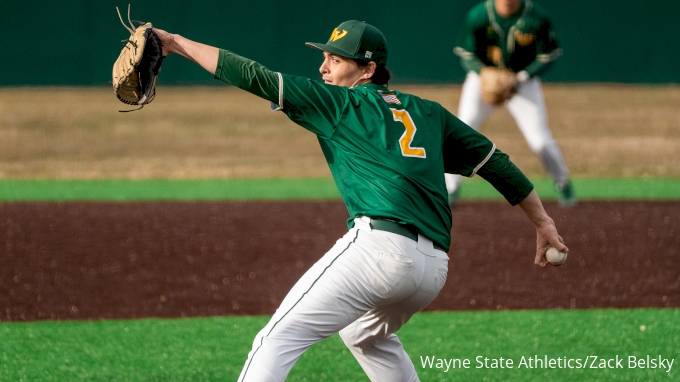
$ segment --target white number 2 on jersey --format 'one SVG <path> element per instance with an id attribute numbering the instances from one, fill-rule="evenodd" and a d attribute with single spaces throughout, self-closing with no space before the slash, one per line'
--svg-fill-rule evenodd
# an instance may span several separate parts
<path id="1" fill-rule="evenodd" d="M 400 122 L 405 126 L 405 133 L 400 137 L 399 142 L 401 150 L 403 156 L 421 158 L 426 158 L 426 152 L 424 148 L 418 147 L 411 147 L 417 128 L 410 115 L 406 110 L 391 109 L 395 121 Z"/>

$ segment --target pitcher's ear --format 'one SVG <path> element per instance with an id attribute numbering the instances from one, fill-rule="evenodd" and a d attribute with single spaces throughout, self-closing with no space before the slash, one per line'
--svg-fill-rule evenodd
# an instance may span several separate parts
<path id="1" fill-rule="evenodd" d="M 362 78 L 366 79 L 370 79 L 375 73 L 377 66 L 376 62 L 370 61 L 366 65 L 362 67 L 363 72 Z"/>

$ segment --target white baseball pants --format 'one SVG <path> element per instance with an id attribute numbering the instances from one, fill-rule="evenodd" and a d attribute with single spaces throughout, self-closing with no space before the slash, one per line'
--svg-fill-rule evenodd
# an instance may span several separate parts
<path id="1" fill-rule="evenodd" d="M 431 241 L 420 234 L 417 242 L 403 236 L 370 228 L 370 218 L 355 218 L 355 226 L 343 237 L 315 264 L 302 276 L 285 298 L 270 321 L 257 335 L 238 381 L 283 381 L 302 353 L 312 345 L 338 332 L 371 381 L 418 381 L 415 368 L 395 333 L 416 313 L 431 303 L 441 290 L 446 280 L 448 269 L 448 257 L 445 252 L 435 249 Z"/>
<path id="2" fill-rule="evenodd" d="M 531 150 L 539 156 L 545 169 L 551 176 L 556 184 L 563 185 L 569 181 L 569 173 L 561 151 L 553 137 L 548 126 L 547 113 L 541 86 L 541 80 L 537 77 L 533 77 L 524 82 L 519 86 L 517 94 L 505 102 L 506 107 L 515 120 Z M 481 79 L 477 73 L 470 71 L 467 75 L 462 90 L 457 117 L 475 130 L 479 130 L 480 124 L 494 111 L 494 106 L 483 101 L 481 95 Z M 447 190 L 451 193 L 457 189 L 462 179 L 461 175 L 446 174 Z"/>

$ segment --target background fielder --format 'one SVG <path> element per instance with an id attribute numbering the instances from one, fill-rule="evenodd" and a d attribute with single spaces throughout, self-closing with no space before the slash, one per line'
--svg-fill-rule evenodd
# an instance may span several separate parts
<path id="1" fill-rule="evenodd" d="M 545 169 L 553 177 L 560 205 L 574 205 L 577 201 L 562 153 L 548 126 L 547 114 L 539 77 L 560 55 L 561 51 L 546 13 L 530 0 L 486 0 L 470 10 L 460 31 L 459 42 L 454 51 L 461 59 L 461 65 L 468 72 L 463 86 L 457 117 L 476 130 L 491 113 L 495 106 L 482 101 L 480 72 L 483 67 L 490 66 L 505 68 L 516 73 L 516 94 L 504 102 L 517 124 L 532 151 L 538 155 Z M 458 199 L 462 179 L 460 175 L 446 174 L 446 180 L 450 204 L 454 206 Z"/>
<path id="2" fill-rule="evenodd" d="M 387 44 L 381 32 L 369 24 L 351 20 L 335 28 L 326 44 L 307 43 L 311 47 L 323 50 L 322 83 L 302 77 L 273 72 L 254 62 L 228 51 L 205 45 L 156 29 L 166 53 L 177 53 L 198 63 L 214 76 L 272 102 L 274 110 L 280 110 L 296 123 L 316 134 L 342 198 L 349 212 L 348 233 L 301 277 L 285 298 L 270 321 L 257 335 L 238 381 L 282 381 L 304 351 L 317 342 L 339 332 L 342 339 L 372 381 L 418 381 L 414 366 L 394 333 L 416 313 L 431 303 L 444 285 L 448 270 L 448 249 L 450 245 L 451 216 L 443 175 L 445 171 L 471 176 L 476 173 L 488 180 L 513 204 L 519 204 L 536 228 L 537 246 L 534 263 L 546 267 L 545 252 L 550 245 L 568 251 L 529 181 L 489 140 L 464 124 L 438 104 L 415 96 L 388 89 Z"/>

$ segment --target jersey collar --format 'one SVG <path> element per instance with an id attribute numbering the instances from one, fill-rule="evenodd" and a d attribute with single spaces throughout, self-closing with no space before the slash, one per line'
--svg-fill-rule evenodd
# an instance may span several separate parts
<path id="1" fill-rule="evenodd" d="M 385 91 L 389 89 L 386 86 L 374 84 L 369 82 L 370 83 L 363 84 L 355 87 L 358 88 L 367 88 L 373 90 L 381 91 Z"/>

